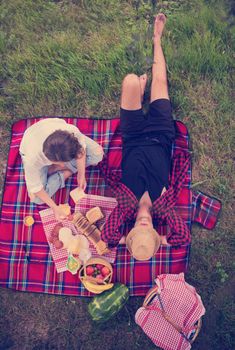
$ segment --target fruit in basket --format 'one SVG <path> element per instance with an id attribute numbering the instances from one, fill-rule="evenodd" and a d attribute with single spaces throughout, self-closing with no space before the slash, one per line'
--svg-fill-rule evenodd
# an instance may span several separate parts
<path id="1" fill-rule="evenodd" d="M 88 311 L 93 321 L 100 322 L 105 322 L 120 311 L 127 301 L 129 297 L 129 292 L 128 288 L 124 284 L 116 283 L 113 288 L 105 292 L 98 296 L 94 297 L 88 305 Z M 104 286 L 99 286 L 102 287 Z"/>
<path id="2" fill-rule="evenodd" d="M 103 275 L 102 274 L 98 274 L 97 276 L 96 274 L 96 279 L 98 283 L 103 283 Z"/>
<path id="3" fill-rule="evenodd" d="M 86 289 L 93 293 L 98 294 L 102 293 L 103 292 L 108 290 L 113 287 L 114 284 L 113 283 L 105 284 L 94 284 L 93 282 L 86 280 L 82 282 L 83 283 Z"/>
<path id="4" fill-rule="evenodd" d="M 86 273 L 88 276 L 92 276 L 94 272 L 94 267 L 90 265 L 86 267 Z"/>
<path id="5" fill-rule="evenodd" d="M 104 266 L 105 265 L 100 264 L 96 264 L 96 268 L 99 270 L 101 270 Z"/>
<path id="6" fill-rule="evenodd" d="M 101 270 L 101 273 L 103 277 L 105 277 L 109 275 L 110 273 L 110 271 L 108 267 L 104 266 L 103 266 Z"/>

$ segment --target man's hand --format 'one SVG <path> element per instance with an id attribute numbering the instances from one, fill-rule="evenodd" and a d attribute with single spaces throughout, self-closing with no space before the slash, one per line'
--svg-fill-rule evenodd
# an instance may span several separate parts
<path id="1" fill-rule="evenodd" d="M 160 240 L 162 245 L 169 245 L 169 243 L 167 241 L 166 236 L 160 236 Z"/>
<path id="2" fill-rule="evenodd" d="M 63 221 L 67 217 L 63 209 L 58 206 L 54 206 L 53 209 L 54 214 L 57 221 Z"/>
<path id="3" fill-rule="evenodd" d="M 85 191 L 87 184 L 85 176 L 85 174 L 78 174 L 77 177 L 77 182 L 79 187 L 84 191 Z"/>

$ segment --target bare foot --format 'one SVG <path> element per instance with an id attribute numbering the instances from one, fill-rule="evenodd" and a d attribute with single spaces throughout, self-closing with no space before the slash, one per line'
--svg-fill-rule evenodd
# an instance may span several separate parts
<path id="1" fill-rule="evenodd" d="M 156 37 L 161 38 L 166 21 L 166 16 L 162 13 L 160 13 L 156 16 L 154 26 L 154 38 Z"/>
<path id="2" fill-rule="evenodd" d="M 141 101 L 143 101 L 143 98 L 146 86 L 147 80 L 147 74 L 144 74 L 140 76 L 139 79 L 140 83 L 141 95 Z"/>

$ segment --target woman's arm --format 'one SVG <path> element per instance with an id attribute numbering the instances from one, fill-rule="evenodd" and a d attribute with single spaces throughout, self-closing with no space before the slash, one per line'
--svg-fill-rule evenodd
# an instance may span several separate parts
<path id="1" fill-rule="evenodd" d="M 77 174 L 77 179 L 78 185 L 81 189 L 85 190 L 86 186 L 87 185 L 85 176 L 86 160 L 86 152 L 84 149 L 84 152 L 81 158 L 77 158 L 76 162 L 77 166 L 78 173 Z"/>
<path id="2" fill-rule="evenodd" d="M 51 208 L 52 208 L 55 216 L 56 220 L 60 221 L 66 218 L 66 216 L 64 212 L 60 207 L 56 205 L 56 203 L 52 200 L 44 189 L 41 189 L 41 190 L 35 193 L 34 193 L 42 202 L 46 204 Z"/>

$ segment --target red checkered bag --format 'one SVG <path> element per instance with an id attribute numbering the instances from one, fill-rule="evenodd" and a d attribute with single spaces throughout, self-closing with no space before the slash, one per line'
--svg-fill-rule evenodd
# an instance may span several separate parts
<path id="1" fill-rule="evenodd" d="M 169 274 L 160 275 L 156 280 L 156 286 L 151 289 L 146 296 L 142 307 L 137 310 L 135 317 L 135 321 L 143 330 L 150 339 L 159 347 L 165 350 L 187 350 L 191 349 L 191 344 L 196 338 L 201 327 L 201 318 L 205 313 L 205 309 L 201 300 L 201 298 L 196 292 L 195 288 L 185 282 L 183 273 L 177 274 L 179 275 Z"/>

